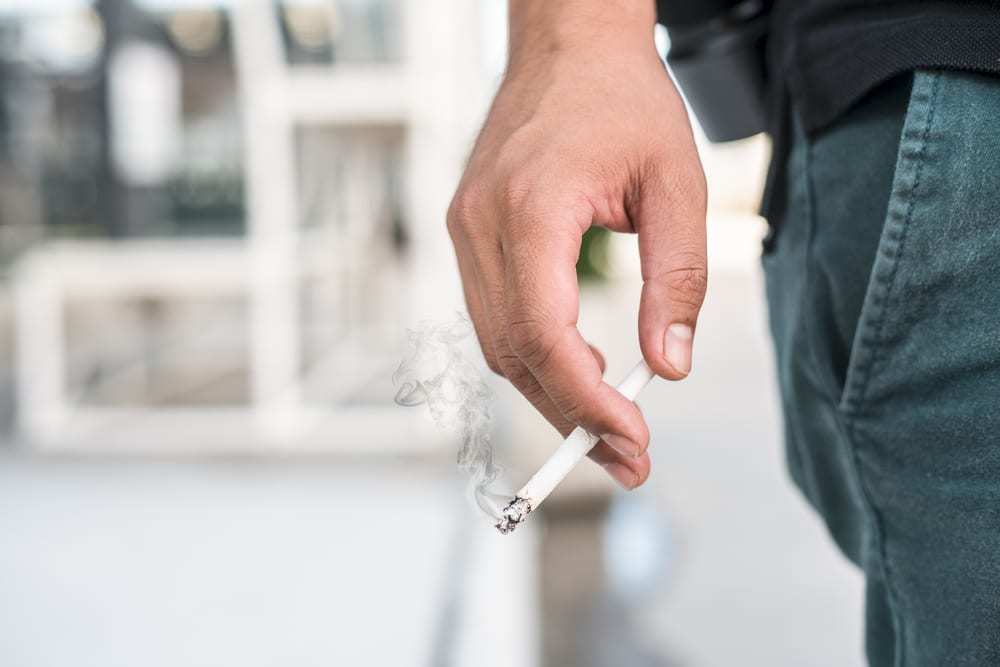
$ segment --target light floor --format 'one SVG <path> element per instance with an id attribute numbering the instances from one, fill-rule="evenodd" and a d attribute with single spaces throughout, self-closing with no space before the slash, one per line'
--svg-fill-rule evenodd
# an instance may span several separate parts
<path id="1" fill-rule="evenodd" d="M 227 460 L 180 463 L 93 459 L 53 460 L 0 455 L 0 665 L 7 667 L 204 667 L 532 664 L 538 639 L 530 627 L 538 612 L 531 593 L 536 535 L 529 531 L 519 543 L 483 537 L 478 525 L 465 529 L 453 479 L 432 466 L 397 460 L 368 465 L 307 461 L 269 463 Z M 715 280 L 699 330 L 694 375 L 682 385 L 655 384 L 641 400 L 654 432 L 654 477 L 643 492 L 615 499 L 609 531 L 608 590 L 586 633 L 593 665 L 689 665 L 697 667 L 861 666 L 861 581 L 832 547 L 816 519 L 788 483 L 781 460 L 778 416 L 757 278 L 720 275 Z M 632 326 L 622 334 L 596 332 L 612 360 L 632 356 Z M 574 568 L 574 553 L 566 552 L 566 568 Z"/>

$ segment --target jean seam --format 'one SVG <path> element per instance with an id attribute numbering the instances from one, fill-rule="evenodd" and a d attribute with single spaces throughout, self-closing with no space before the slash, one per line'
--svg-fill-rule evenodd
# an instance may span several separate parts
<path id="1" fill-rule="evenodd" d="M 913 183 L 909 186 L 898 183 L 893 186 L 884 233 L 884 242 L 879 242 L 878 257 L 888 263 L 888 271 L 879 271 L 878 261 L 873 269 L 871 298 L 866 300 L 856 334 L 857 341 L 856 350 L 840 401 L 840 410 L 846 414 L 856 414 L 860 409 L 875 368 L 880 361 L 881 345 L 886 316 L 915 203 L 915 193 L 919 186 L 924 162 L 922 158 L 927 146 L 934 114 L 940 74 L 932 73 L 930 91 L 915 90 L 910 104 L 918 103 L 926 108 L 920 128 L 904 128 L 899 151 L 901 164 L 899 170 L 912 165 Z M 899 210 L 901 201 L 905 199 L 905 209 Z"/>
<path id="2" fill-rule="evenodd" d="M 824 366 L 820 361 L 820 351 L 817 342 L 823 339 L 814 326 L 813 320 L 808 315 L 808 309 L 804 307 L 808 302 L 810 294 L 814 293 L 815 274 L 813 270 L 813 263 L 816 223 L 815 190 L 813 186 L 812 172 L 814 160 L 814 145 L 812 140 L 806 139 L 803 169 L 805 211 L 807 228 L 805 242 L 803 280 L 805 286 L 801 294 L 800 313 L 807 313 L 802 322 L 804 340 L 807 341 L 808 361 L 812 371 L 818 379 L 819 388 L 835 406 L 837 402 L 837 391 L 830 386 L 829 374 L 823 371 Z"/>
<path id="3" fill-rule="evenodd" d="M 926 151 L 934 118 L 940 79 L 940 73 L 935 72 L 926 74 L 930 80 L 930 90 L 917 90 L 915 81 L 911 104 L 921 104 L 922 108 L 921 128 L 905 128 L 900 149 L 900 160 L 913 164 L 913 186 L 893 188 L 885 237 L 891 243 L 878 251 L 890 262 L 889 272 L 882 275 L 873 275 L 875 291 L 872 303 L 877 309 L 866 321 L 857 335 L 875 334 L 859 340 L 859 353 L 864 354 L 854 375 L 846 386 L 839 408 L 837 422 L 849 451 L 852 471 L 858 483 L 864 505 L 872 525 L 877 564 L 884 580 L 895 637 L 894 656 L 895 667 L 903 667 L 905 663 L 905 629 L 898 610 L 899 594 L 895 587 L 892 569 L 886 549 L 887 540 L 884 521 L 881 512 L 877 509 L 863 475 L 858 450 L 859 433 L 857 412 L 875 365 L 879 362 L 883 346 L 879 345 L 888 308 L 888 303 L 895 280 L 915 204 L 915 194 L 919 186 Z M 896 205 L 905 196 L 906 209 L 902 213 Z"/>
<path id="4" fill-rule="evenodd" d="M 802 255 L 802 267 L 804 287 L 799 298 L 798 311 L 800 315 L 808 312 L 807 307 L 813 276 L 811 257 L 815 232 L 815 205 L 811 174 L 813 159 L 813 142 L 806 138 L 801 156 L 801 169 L 802 189 L 801 194 L 805 227 L 804 251 Z M 819 374 L 818 355 L 814 337 L 815 333 L 808 316 L 800 318 L 796 333 L 801 335 L 807 357 L 803 364 L 810 364 L 812 372 Z M 815 493 L 819 486 L 815 473 L 809 473 L 807 467 L 800 466 L 801 473 L 808 481 L 809 494 Z M 803 454 L 796 449 L 796 455 L 801 459 Z M 824 384 L 823 391 L 827 390 Z"/>

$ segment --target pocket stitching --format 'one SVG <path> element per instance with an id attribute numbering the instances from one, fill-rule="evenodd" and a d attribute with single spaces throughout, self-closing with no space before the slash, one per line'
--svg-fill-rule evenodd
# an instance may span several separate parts
<path id="1" fill-rule="evenodd" d="M 934 73 L 929 91 L 914 89 L 909 111 L 919 111 L 921 115 L 915 118 L 918 127 L 909 128 L 909 121 L 904 125 L 899 152 L 897 171 L 887 211 L 887 217 L 872 273 L 871 284 L 863 306 L 848 367 L 848 371 L 839 407 L 846 414 L 856 413 L 860 408 L 877 365 L 884 360 L 884 347 L 881 343 L 895 281 L 913 214 L 935 112 L 935 102 L 938 92 L 940 77 Z M 912 176 L 912 185 L 907 184 Z"/>

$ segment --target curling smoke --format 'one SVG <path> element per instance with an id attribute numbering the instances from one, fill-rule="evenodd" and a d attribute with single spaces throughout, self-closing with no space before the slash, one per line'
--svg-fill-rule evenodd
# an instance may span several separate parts
<path id="1" fill-rule="evenodd" d="M 423 321 L 414 329 L 407 329 L 408 340 L 412 348 L 411 355 L 404 359 L 393 376 L 393 383 L 400 386 L 394 400 L 401 406 L 427 405 L 435 424 L 442 428 L 456 428 L 460 431 L 462 444 L 457 457 L 458 466 L 469 476 L 470 491 L 478 507 L 493 520 L 499 520 L 502 507 L 510 500 L 510 496 L 494 489 L 502 471 L 495 463 L 490 431 L 492 423 L 490 405 L 492 394 L 475 365 L 463 353 L 461 344 L 473 331 L 470 321 L 460 313 L 456 321 L 445 324 Z"/>

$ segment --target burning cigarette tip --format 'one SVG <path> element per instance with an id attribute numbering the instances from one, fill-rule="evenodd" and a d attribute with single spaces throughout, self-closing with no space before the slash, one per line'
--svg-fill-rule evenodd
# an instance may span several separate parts
<path id="1" fill-rule="evenodd" d="M 501 512 L 502 518 L 495 526 L 500 533 L 504 535 L 508 534 L 514 530 L 519 524 L 525 520 L 527 516 L 532 510 L 532 506 L 528 500 L 519 496 L 515 496 L 506 506 Z"/>

